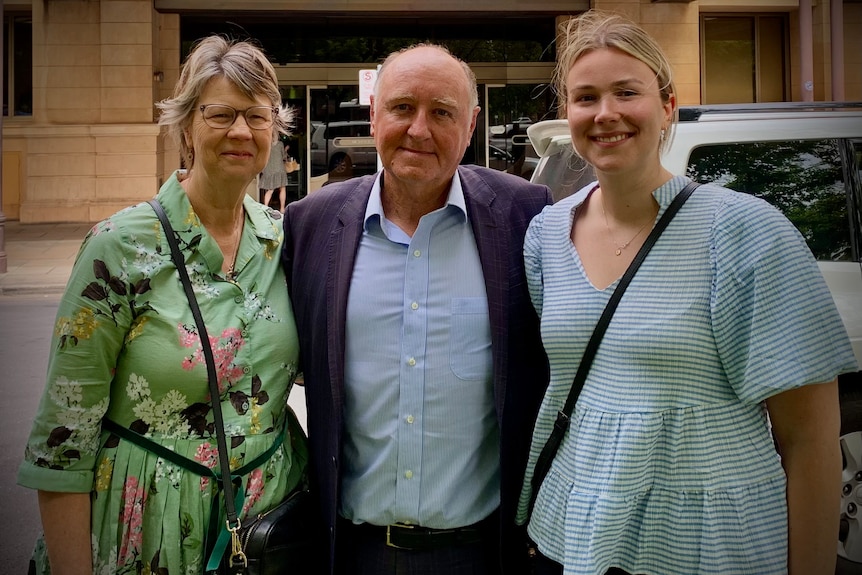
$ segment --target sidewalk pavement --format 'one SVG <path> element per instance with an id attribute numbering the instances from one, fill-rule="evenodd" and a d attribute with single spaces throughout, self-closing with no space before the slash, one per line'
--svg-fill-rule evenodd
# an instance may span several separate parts
<path id="1" fill-rule="evenodd" d="M 84 223 L 62 224 L 21 224 L 20 222 L 7 220 L 4 225 L 7 266 L 7 273 L 0 273 L 0 296 L 15 295 L 34 295 L 61 294 L 70 275 L 75 258 L 82 241 L 93 224 Z"/>

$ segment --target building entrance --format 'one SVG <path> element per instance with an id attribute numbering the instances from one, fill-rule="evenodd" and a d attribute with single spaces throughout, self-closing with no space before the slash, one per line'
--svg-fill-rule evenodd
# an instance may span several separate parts
<path id="1" fill-rule="evenodd" d="M 294 201 L 330 183 L 374 173 L 378 170 L 378 157 L 371 134 L 369 106 L 359 104 L 359 85 L 334 84 L 330 85 L 302 85 L 282 86 L 283 102 L 295 109 L 295 125 L 290 138 L 285 143 L 288 155 L 296 160 L 296 169 L 288 175 L 287 200 Z M 471 144 L 465 153 L 462 163 L 482 165 L 530 179 L 538 160 L 525 131 L 532 123 L 554 116 L 553 97 L 546 84 L 515 84 L 509 85 L 479 84 L 479 103 L 481 110 Z"/>

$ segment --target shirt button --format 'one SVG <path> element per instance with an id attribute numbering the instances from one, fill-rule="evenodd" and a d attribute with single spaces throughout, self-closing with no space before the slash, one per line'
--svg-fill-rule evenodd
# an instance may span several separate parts
<path id="1" fill-rule="evenodd" d="M 412 357 L 408 359 L 407 364 L 412 367 L 416 365 L 416 361 L 414 357 L 413 359 Z"/>
<path id="2" fill-rule="evenodd" d="M 236 296 L 234 299 L 235 303 L 239 304 L 243 302 L 243 298 L 240 296 Z"/>
<path id="3" fill-rule="evenodd" d="M 418 250 L 414 250 L 413 255 L 418 258 L 419 257 L 421 256 L 421 251 L 417 249 Z"/>
<path id="4" fill-rule="evenodd" d="M 416 302 L 412 302 L 411 304 L 411 308 L 412 310 L 416 310 L 419 308 L 419 304 Z"/>
<path id="5" fill-rule="evenodd" d="M 243 366 L 242 370 L 244 374 L 248 374 L 252 371 L 251 370 L 250 366 Z"/>
<path id="6" fill-rule="evenodd" d="M 407 470 L 404 475 L 406 479 L 412 479 L 413 475 L 413 473 L 411 470 Z"/>
<path id="7" fill-rule="evenodd" d="M 405 419 L 405 421 L 409 424 L 413 424 L 415 420 L 413 415 L 408 415 Z"/>

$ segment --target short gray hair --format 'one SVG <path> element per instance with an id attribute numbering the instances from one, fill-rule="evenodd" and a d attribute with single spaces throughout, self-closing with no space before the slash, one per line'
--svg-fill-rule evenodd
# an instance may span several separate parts
<path id="1" fill-rule="evenodd" d="M 461 67 L 468 82 L 468 88 L 470 92 L 472 101 L 471 104 L 472 107 L 478 106 L 479 100 L 478 94 L 477 79 L 473 71 L 468 64 L 453 54 L 449 49 L 442 45 L 430 43 L 418 43 L 394 52 L 393 52 L 386 57 L 380 68 L 373 88 L 373 92 L 376 100 L 378 92 L 378 87 L 388 65 L 399 56 L 407 52 L 420 48 L 433 48 L 447 55 L 455 60 Z"/>
<path id="2" fill-rule="evenodd" d="M 200 96 L 208 82 L 213 78 L 224 77 L 233 83 L 247 97 L 254 99 L 261 95 L 265 96 L 278 111 L 275 118 L 273 134 L 274 141 L 280 134 L 288 134 L 293 117 L 293 110 L 283 105 L 275 69 L 260 48 L 247 41 L 236 41 L 217 35 L 212 35 L 199 41 L 190 52 L 184 63 L 173 96 L 155 104 L 161 112 L 158 124 L 167 128 L 167 133 L 179 143 L 183 158 L 192 163 L 191 150 L 188 149 L 183 133 L 190 123 Z"/>

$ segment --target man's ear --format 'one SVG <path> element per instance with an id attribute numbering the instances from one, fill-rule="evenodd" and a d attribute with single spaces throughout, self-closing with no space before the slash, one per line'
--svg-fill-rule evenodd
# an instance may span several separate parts
<path id="1" fill-rule="evenodd" d="M 481 106 L 476 105 L 472 111 L 472 114 L 470 128 L 468 135 L 468 141 L 471 140 L 476 127 L 477 123 L 478 116 L 481 110 Z"/>

